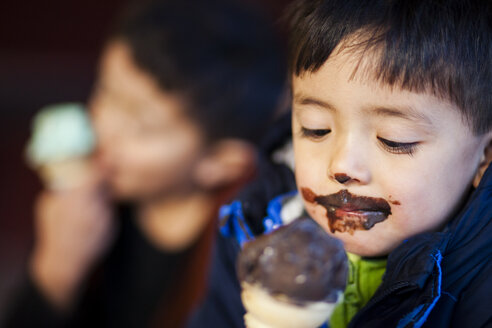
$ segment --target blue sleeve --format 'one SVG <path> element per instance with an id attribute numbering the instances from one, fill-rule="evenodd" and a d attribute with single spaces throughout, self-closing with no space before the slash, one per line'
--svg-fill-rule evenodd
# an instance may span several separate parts
<path id="1" fill-rule="evenodd" d="M 492 261 L 489 261 L 486 265 L 480 268 L 480 273 L 475 277 L 470 285 L 463 292 L 457 301 L 453 314 L 451 327 L 464 327 L 471 328 L 492 327 Z"/>
<path id="2" fill-rule="evenodd" d="M 240 249 L 235 239 L 227 238 L 218 234 L 214 250 L 208 288 L 206 296 L 203 302 L 192 316 L 187 326 L 189 328 L 195 328 L 212 327 L 217 328 L 244 327 L 243 318 L 245 311 L 240 298 L 241 288 L 238 280 L 236 277 L 236 259 Z"/>

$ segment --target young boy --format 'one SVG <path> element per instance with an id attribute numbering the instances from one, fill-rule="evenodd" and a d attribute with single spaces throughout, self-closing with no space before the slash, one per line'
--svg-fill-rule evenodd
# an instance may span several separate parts
<path id="1" fill-rule="evenodd" d="M 350 258 L 350 272 L 344 299 L 335 311 L 330 323 L 331 327 L 492 327 L 492 205 L 491 201 L 492 171 L 485 172 L 491 160 L 492 120 L 492 3 L 488 1 L 417 1 L 303 0 L 295 3 L 290 11 L 290 69 L 292 81 L 292 129 L 295 158 L 295 178 L 306 212 L 328 232 L 343 241 Z M 253 229 L 235 229 L 235 223 L 242 220 L 256 226 L 260 220 L 243 212 L 228 211 L 223 231 L 243 242 L 249 239 Z M 265 230 L 286 220 L 284 213 L 269 206 L 268 216 L 263 220 Z M 234 263 L 236 249 L 222 238 L 222 262 Z M 244 309 L 231 308 L 226 319 L 210 318 L 224 325 L 227 320 L 241 326 L 240 317 Z M 225 296 L 228 292 L 218 289 L 212 284 L 211 298 Z M 209 301 L 203 308 L 213 313 L 213 307 Z M 232 299 L 237 302 L 238 283 Z M 196 317 L 207 318 L 202 311 Z"/>
<path id="2" fill-rule="evenodd" d="M 102 57 L 98 80 L 89 107 L 97 139 L 93 176 L 78 189 L 55 192 L 47 190 L 43 192 L 36 210 L 36 241 L 30 262 L 28 283 L 11 310 L 7 327 L 148 327 L 153 325 L 178 327 L 200 291 L 208 257 L 210 233 L 218 205 L 254 172 L 256 157 L 255 144 L 278 107 L 285 85 L 283 61 L 270 25 L 258 14 L 236 1 L 213 1 L 172 0 L 151 2 L 130 8 L 107 43 Z M 123 201 L 131 204 L 113 214 L 114 203 Z"/>

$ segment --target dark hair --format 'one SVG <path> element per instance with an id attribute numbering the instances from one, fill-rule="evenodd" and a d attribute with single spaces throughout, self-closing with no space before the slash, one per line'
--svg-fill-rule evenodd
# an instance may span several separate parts
<path id="1" fill-rule="evenodd" d="M 373 56 L 369 70 L 375 80 L 385 84 L 416 92 L 430 92 L 457 105 L 474 132 L 478 134 L 490 131 L 492 123 L 492 1 L 488 0 L 303 0 L 292 3 L 287 16 L 290 31 L 288 64 L 290 73 L 298 76 L 304 72 L 314 72 L 320 68 L 338 46 L 342 49 L 355 52 L 361 57 L 367 55 Z"/>
<path id="2" fill-rule="evenodd" d="M 111 38 L 121 38 L 129 45 L 136 64 L 152 76 L 163 90 L 173 92 L 181 96 L 187 103 L 187 113 L 202 129 L 208 139 L 213 140 L 228 137 L 236 137 L 254 141 L 260 137 L 273 115 L 285 88 L 286 67 L 284 58 L 272 26 L 262 15 L 243 4 L 230 0 L 169 0 L 165 1 L 150 1 L 141 6 L 138 2 L 123 15 Z"/>

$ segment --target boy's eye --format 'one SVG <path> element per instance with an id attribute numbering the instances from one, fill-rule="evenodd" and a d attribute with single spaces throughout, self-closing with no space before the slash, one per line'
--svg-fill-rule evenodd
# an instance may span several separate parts
<path id="1" fill-rule="evenodd" d="M 397 142 L 378 137 L 378 139 L 381 143 L 381 144 L 388 152 L 396 154 L 404 154 L 413 155 L 419 144 L 418 142 L 406 143 Z"/>
<path id="2" fill-rule="evenodd" d="M 314 139 L 320 139 L 331 132 L 331 130 L 329 129 L 309 129 L 302 127 L 301 129 L 301 133 L 303 137 L 306 137 Z"/>

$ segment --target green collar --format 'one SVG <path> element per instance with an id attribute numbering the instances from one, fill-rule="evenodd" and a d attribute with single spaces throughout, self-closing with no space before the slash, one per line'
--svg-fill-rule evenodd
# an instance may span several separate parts
<path id="1" fill-rule="evenodd" d="M 349 261 L 349 271 L 346 289 L 344 292 L 343 299 L 336 307 L 330 320 L 330 328 L 342 328 L 346 327 L 350 321 L 360 309 L 366 305 L 382 282 L 382 278 L 385 272 L 387 260 L 386 258 L 364 258 L 355 254 L 347 253 Z"/>

